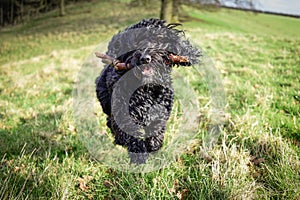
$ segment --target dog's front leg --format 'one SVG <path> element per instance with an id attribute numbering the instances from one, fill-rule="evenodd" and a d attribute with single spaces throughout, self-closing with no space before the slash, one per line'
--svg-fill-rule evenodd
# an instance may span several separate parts
<path id="1" fill-rule="evenodd" d="M 145 144 L 145 139 L 141 138 L 144 134 L 134 127 L 137 127 L 132 124 L 133 123 L 131 119 L 129 117 L 128 120 L 124 119 L 124 123 L 127 121 L 126 125 L 122 124 L 123 127 L 127 127 L 124 130 L 119 127 L 115 120 L 112 120 L 112 130 L 115 140 L 115 144 L 121 145 L 125 147 L 127 147 L 130 159 L 130 163 L 134 163 L 139 164 L 145 163 L 148 157 L 149 157 L 149 153 L 147 152 L 147 148 Z"/>

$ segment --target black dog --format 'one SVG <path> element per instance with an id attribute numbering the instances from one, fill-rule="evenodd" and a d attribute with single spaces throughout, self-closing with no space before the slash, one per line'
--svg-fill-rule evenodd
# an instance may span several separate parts
<path id="1" fill-rule="evenodd" d="M 166 123 L 171 114 L 174 97 L 174 92 L 172 87 L 171 72 L 173 66 L 189 66 L 198 62 L 201 53 L 198 49 L 194 48 L 184 36 L 184 32 L 175 28 L 180 24 L 170 24 L 166 25 L 165 21 L 157 19 L 145 19 L 140 22 L 127 28 L 123 31 L 114 36 L 109 44 L 107 54 L 95 53 L 98 57 L 102 58 L 102 61 L 107 63 L 101 74 L 96 80 L 96 89 L 97 97 L 101 104 L 103 111 L 108 115 L 107 120 L 107 125 L 111 130 L 114 136 L 116 144 L 127 147 L 129 154 L 131 163 L 145 163 L 150 153 L 157 151 L 163 146 L 164 134 L 166 127 Z"/>

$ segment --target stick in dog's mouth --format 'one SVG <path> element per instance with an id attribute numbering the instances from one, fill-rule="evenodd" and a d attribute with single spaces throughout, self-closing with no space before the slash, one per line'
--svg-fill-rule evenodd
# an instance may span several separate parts
<path id="1" fill-rule="evenodd" d="M 95 53 L 96 57 L 101 58 L 103 63 L 111 65 L 113 65 L 116 70 L 127 70 L 131 69 L 131 67 L 128 62 L 127 66 L 125 63 L 124 63 L 108 55 L 102 53 L 96 52 Z M 166 61 L 166 64 L 186 64 L 190 63 L 188 59 L 184 56 L 169 54 L 168 59 L 168 61 Z M 151 68 L 147 69 L 146 68 L 142 71 L 146 73 L 145 75 L 149 75 L 150 71 L 152 76 L 153 72 L 153 69 Z"/>

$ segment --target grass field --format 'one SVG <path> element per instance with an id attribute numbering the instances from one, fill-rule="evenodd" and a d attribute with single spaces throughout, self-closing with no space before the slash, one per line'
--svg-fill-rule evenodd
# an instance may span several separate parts
<path id="1" fill-rule="evenodd" d="M 73 117 L 72 93 L 77 74 L 85 60 L 93 51 L 101 41 L 108 39 L 124 27 L 146 17 L 158 17 L 159 10 L 158 1 L 147 7 L 131 7 L 124 1 L 100 2 L 93 1 L 68 6 L 66 17 L 58 17 L 58 11 L 54 11 L 38 17 L 30 22 L 12 27 L 5 27 L 0 30 L 0 94 L 0 199 L 300 199 L 300 152 L 299 148 L 300 136 L 300 19 L 220 9 L 212 12 L 186 7 L 182 7 L 182 18 L 187 37 L 196 44 L 201 46 L 206 53 L 214 62 L 221 75 L 227 97 L 226 120 L 223 132 L 215 146 L 209 150 L 207 157 L 203 157 L 200 131 L 195 145 L 188 147 L 185 153 L 168 167 L 148 173 L 129 173 L 116 170 L 94 160 L 80 140 Z M 190 77 L 201 104 L 203 87 L 202 79 L 195 79 L 191 73 Z M 104 115 L 99 115 L 100 123 L 104 124 Z M 171 124 L 176 128 L 176 120 L 171 120 Z"/>

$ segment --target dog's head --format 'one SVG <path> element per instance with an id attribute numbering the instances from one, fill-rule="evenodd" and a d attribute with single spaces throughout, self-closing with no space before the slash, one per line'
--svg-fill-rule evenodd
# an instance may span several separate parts
<path id="1" fill-rule="evenodd" d="M 171 67 L 166 63 L 168 54 L 163 50 L 157 49 L 147 48 L 145 49 L 141 49 L 133 51 L 127 58 L 125 62 L 126 65 L 131 67 L 136 78 L 144 84 L 151 83 L 155 83 L 160 82 L 164 79 L 166 80 L 170 79 Z"/>
<path id="2" fill-rule="evenodd" d="M 110 58 L 115 58 L 113 66 L 122 73 L 132 69 L 136 77 L 144 83 L 148 83 L 165 80 L 170 80 L 170 74 L 173 66 L 188 66 L 199 62 L 199 58 L 201 55 L 201 51 L 191 45 L 189 41 L 186 39 L 183 31 L 175 28 L 180 24 L 170 24 L 166 25 L 165 21 L 157 19 L 145 19 L 140 22 L 129 27 L 114 36 L 109 44 L 107 54 Z"/>

